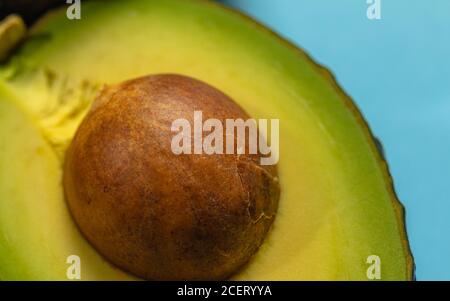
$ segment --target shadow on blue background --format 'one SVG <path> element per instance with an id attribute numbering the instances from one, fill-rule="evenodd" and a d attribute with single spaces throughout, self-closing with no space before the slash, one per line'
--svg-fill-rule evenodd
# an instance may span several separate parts
<path id="1" fill-rule="evenodd" d="M 373 131 L 382 141 L 399 196 L 406 208 L 408 232 L 416 264 L 416 275 L 418 280 L 450 279 L 450 81 L 450 0 L 395 0 L 382 0 L 381 20 L 369 20 L 366 16 L 367 5 L 365 0 L 227 0 L 222 1 L 253 16 L 306 50 L 319 62 L 329 67 L 347 92 L 352 96 L 369 122 Z"/>

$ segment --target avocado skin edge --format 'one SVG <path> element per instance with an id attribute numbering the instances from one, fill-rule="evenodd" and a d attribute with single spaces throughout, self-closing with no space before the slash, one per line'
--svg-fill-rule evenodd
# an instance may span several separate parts
<path id="1" fill-rule="evenodd" d="M 360 125 L 376 158 L 381 167 L 382 172 L 385 179 L 386 187 L 392 199 L 392 205 L 396 214 L 396 218 L 400 229 L 400 235 L 403 245 L 403 249 L 407 267 L 406 279 L 416 281 L 415 270 L 415 264 L 409 243 L 409 240 L 406 227 L 406 211 L 404 206 L 399 199 L 395 190 L 392 176 L 389 170 L 382 146 L 381 141 L 375 137 L 366 120 L 357 106 L 349 95 L 341 88 L 332 72 L 324 66 L 316 62 L 307 52 L 269 28 L 263 25 L 251 17 L 238 10 L 217 2 L 213 2 L 209 0 L 193 0 L 209 5 L 215 6 L 227 11 L 232 14 L 238 15 L 261 30 L 271 35 L 281 43 L 294 51 L 303 58 L 322 74 L 332 86 L 338 95 L 340 95 L 345 105 L 355 117 Z"/>

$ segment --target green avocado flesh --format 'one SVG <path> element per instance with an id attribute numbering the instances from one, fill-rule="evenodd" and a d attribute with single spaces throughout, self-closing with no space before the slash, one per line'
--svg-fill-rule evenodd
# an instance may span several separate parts
<path id="1" fill-rule="evenodd" d="M 81 276 L 82 280 L 135 279 L 104 260 L 79 233 L 66 207 L 61 181 L 64 151 L 96 94 L 102 86 L 149 74 L 164 73 L 178 73 L 199 79 L 219 89 L 230 96 L 254 118 L 278 118 L 280 122 L 280 160 L 278 164 L 281 192 L 278 215 L 270 232 L 259 252 L 233 279 L 258 280 L 367 280 L 368 258 L 372 254 L 380 257 L 381 280 L 408 280 L 413 278 L 413 264 L 405 231 L 403 210 L 394 193 L 387 168 L 361 115 L 326 70 L 317 65 L 304 53 L 246 17 L 209 2 L 188 0 L 156 1 L 128 1 L 83 2 L 81 20 L 67 20 L 64 9 L 51 13 L 36 25 L 27 41 L 0 70 L 0 280 L 67 279 L 67 256 L 78 255 L 81 260 Z"/>

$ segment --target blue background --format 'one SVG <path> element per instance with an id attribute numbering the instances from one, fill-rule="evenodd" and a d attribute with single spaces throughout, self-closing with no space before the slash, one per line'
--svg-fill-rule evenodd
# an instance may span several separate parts
<path id="1" fill-rule="evenodd" d="M 406 208 L 408 233 L 416 264 L 416 275 L 418 280 L 450 279 L 450 54 L 450 0 L 381 0 L 381 20 L 370 21 L 366 15 L 368 4 L 364 0 L 227 0 L 222 1 L 255 17 L 282 35 L 305 49 L 319 62 L 329 67 L 347 92 L 353 97 L 368 121 L 373 131 L 382 141 L 399 196 Z"/>

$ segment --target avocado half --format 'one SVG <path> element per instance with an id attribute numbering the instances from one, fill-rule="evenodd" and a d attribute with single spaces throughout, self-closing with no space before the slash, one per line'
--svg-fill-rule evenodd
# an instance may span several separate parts
<path id="1" fill-rule="evenodd" d="M 380 257 L 381 280 L 411 280 L 414 276 L 414 266 L 405 230 L 404 211 L 394 192 L 389 172 L 366 123 L 355 106 L 327 70 L 313 62 L 307 54 L 247 17 L 212 2 L 192 0 L 148 1 L 129 0 L 82 3 L 82 20 L 67 20 L 64 9 L 51 12 L 36 24 L 26 42 L 0 69 L 0 280 L 64 280 L 69 265 L 66 261 L 71 254 L 81 258 L 81 275 L 83 280 L 135 279 L 104 260 L 79 232 L 66 207 L 61 180 L 64 152 L 98 91 L 102 86 L 148 74 L 177 73 L 200 79 L 228 94 L 254 118 L 280 118 L 280 160 L 278 164 L 281 194 L 277 218 L 264 244 L 251 261 L 233 279 L 246 280 L 367 280 L 368 259 L 372 254 Z"/>

